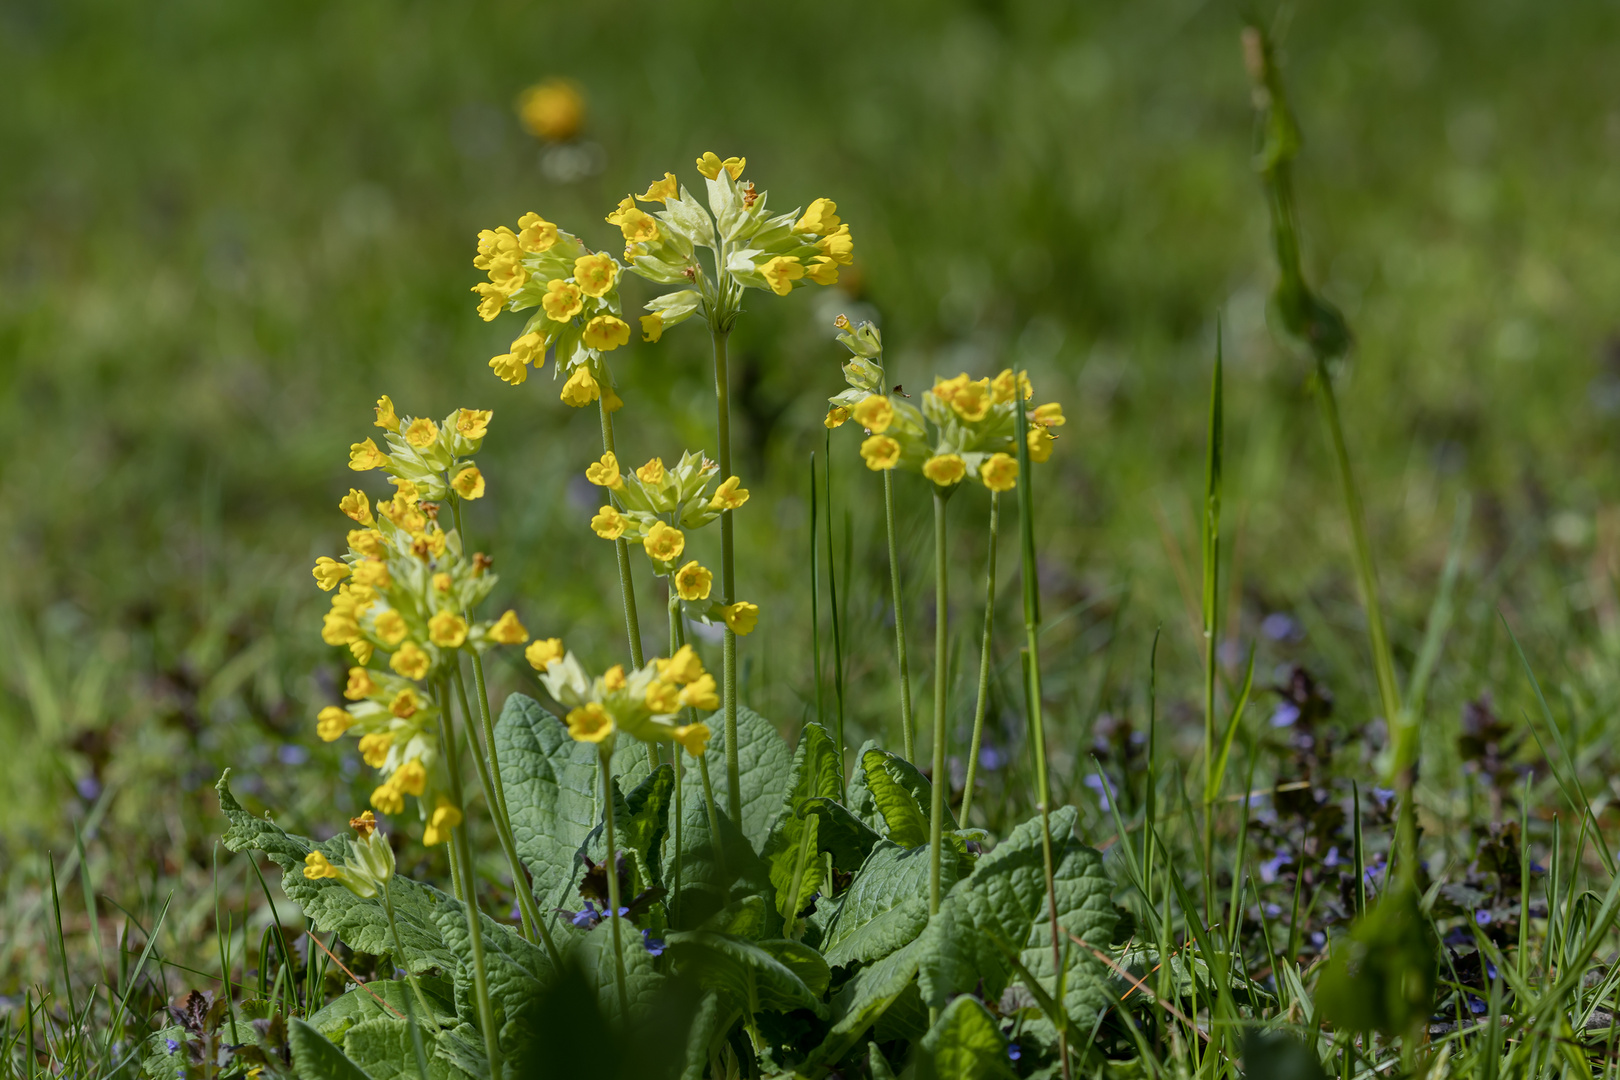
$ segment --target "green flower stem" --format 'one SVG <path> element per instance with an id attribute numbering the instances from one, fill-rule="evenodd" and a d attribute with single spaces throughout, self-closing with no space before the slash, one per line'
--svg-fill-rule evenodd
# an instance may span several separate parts
<path id="1" fill-rule="evenodd" d="M 560 967 L 561 957 L 544 919 L 538 909 L 523 866 L 519 858 L 501 790 L 497 763 L 495 757 L 493 729 L 486 709 L 483 714 L 489 761 L 487 766 L 479 753 L 466 693 L 464 680 L 458 665 L 454 673 L 454 679 L 463 715 L 469 725 L 469 734 L 474 743 L 473 754 L 480 780 L 490 804 L 492 822 L 495 826 L 499 842 L 508 861 L 526 939 L 541 942 L 553 964 Z"/>
<path id="2" fill-rule="evenodd" d="M 825 503 L 825 531 L 827 551 L 830 610 L 833 634 L 836 718 L 834 737 L 839 750 L 839 775 L 841 792 L 846 791 L 844 765 L 845 747 L 845 714 L 844 691 L 845 687 L 836 570 L 836 559 L 833 544 L 832 520 L 830 432 L 827 429 L 825 445 L 826 455 L 823 472 Z M 849 560 L 846 556 L 846 571 Z"/>
<path id="3" fill-rule="evenodd" d="M 723 706 L 728 794 L 728 815 L 739 824 L 741 820 L 740 776 L 737 711 L 736 635 L 729 625 L 724 629 L 723 648 Z M 711 322 L 717 410 L 718 461 L 722 482 L 733 474 L 732 467 L 729 404 L 729 377 L 727 347 L 729 330 Z M 728 509 L 721 512 L 721 581 L 722 603 L 728 605 L 735 602 L 734 563 L 734 540 L 732 511 Z"/>
<path id="4" fill-rule="evenodd" d="M 950 784 L 946 754 L 946 718 L 948 682 L 948 586 L 946 532 L 946 502 L 952 491 L 935 485 L 934 491 L 935 565 L 936 589 L 934 697 L 930 838 L 930 880 L 929 907 L 930 917 L 938 913 L 942 897 L 941 872 L 945 794 Z"/>
<path id="5" fill-rule="evenodd" d="M 670 895 L 672 923 L 677 913 L 682 867 L 682 746 L 672 739 L 671 748 L 674 776 L 673 864 Z M 684 643 L 684 637 L 679 596 L 671 589 L 668 605 L 669 631 L 669 652 L 672 657 Z"/>
<path id="6" fill-rule="evenodd" d="M 410 969 L 402 946 L 391 896 L 391 887 L 390 880 L 384 879 L 382 893 L 393 945 L 399 964 L 404 970 L 418 1004 L 436 1033 L 440 1028 L 433 1011 L 426 999 L 416 975 Z"/>
<path id="7" fill-rule="evenodd" d="M 883 479 L 888 551 L 896 637 L 896 647 L 901 688 L 901 715 L 904 756 L 909 761 L 915 761 L 915 727 L 909 681 L 909 669 L 900 565 L 899 561 L 892 470 L 883 470 Z M 971 782 L 968 795 L 971 799 Z"/>
<path id="8" fill-rule="evenodd" d="M 967 827 L 973 801 L 982 742 L 983 724 L 987 709 L 994 621 L 999 526 L 999 492 L 992 492 L 987 557 L 985 614 L 981 648 L 981 660 L 974 718 L 966 771 L 965 788 L 960 818 L 961 824 Z"/>
<path id="9" fill-rule="evenodd" d="M 621 537 L 614 541 L 616 550 L 628 644 L 633 667 L 640 668 L 644 663 L 638 617 L 627 541 Z M 606 396 L 598 399 L 604 453 L 616 453 L 612 417 L 606 406 Z"/>
<path id="10" fill-rule="evenodd" d="M 1047 893 L 1056 1000 L 1061 1001 L 1064 965 L 1055 889 L 1055 868 L 1050 820 L 1051 794 L 1045 739 L 1038 643 L 1040 627 L 1039 588 L 1034 539 L 1031 463 L 1026 433 L 1028 429 L 1024 394 L 1014 394 L 1017 405 L 1017 441 L 1021 574 L 1025 628 L 1025 645 L 1023 655 L 1026 703 L 1037 776 L 1037 788 L 1042 824 L 1043 863 Z M 1072 1079 L 1066 1026 L 1058 1026 L 1059 1048 L 1064 1080 Z"/>
<path id="11" fill-rule="evenodd" d="M 463 907 L 467 918 L 472 955 L 475 996 L 492 1080 L 501 1080 L 501 1055 L 498 1043 L 494 1012 L 489 994 L 483 942 L 469 834 L 468 811 L 463 794 L 454 726 L 448 703 L 447 689 L 441 680 L 440 695 L 441 740 L 444 746 L 452 800 L 463 812 L 463 822 L 451 831 L 452 860 L 459 865 Z"/>
<path id="12" fill-rule="evenodd" d="M 620 924 L 621 901 L 617 866 L 611 759 L 611 752 L 603 742 L 599 747 L 600 769 L 604 802 L 604 829 L 606 849 L 606 870 L 610 908 L 609 915 L 615 963 L 619 1003 L 623 1022 L 629 1024 L 629 1010 L 627 977 L 624 963 Z"/>
<path id="13" fill-rule="evenodd" d="M 809 533 L 810 545 L 810 581 L 811 585 L 810 602 L 812 621 L 812 647 L 816 702 L 816 721 L 823 724 L 825 720 L 825 709 L 820 642 L 819 599 L 819 566 L 820 550 L 818 542 L 817 521 L 819 506 L 816 482 L 815 451 L 810 454 L 810 473 L 809 477 L 810 509 Z"/>
<path id="14" fill-rule="evenodd" d="M 720 873 L 722 881 L 726 875 L 724 855 L 720 831 L 717 806 L 713 791 L 705 753 L 697 758 L 699 764 L 700 776 L 705 796 L 705 805 L 709 824 L 711 844 Z"/>

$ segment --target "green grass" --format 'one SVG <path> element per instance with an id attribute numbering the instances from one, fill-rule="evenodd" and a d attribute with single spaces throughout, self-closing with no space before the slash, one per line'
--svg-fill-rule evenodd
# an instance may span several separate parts
<path id="1" fill-rule="evenodd" d="M 753 306 L 732 339 L 738 462 L 755 499 L 738 519 L 739 590 L 766 608 L 743 652 L 744 699 L 790 732 L 816 712 L 805 563 L 811 543 L 803 470 L 841 357 L 829 321 L 840 309 L 881 318 L 895 378 L 914 393 L 939 374 L 1023 364 L 1071 418 L 1040 490 L 1043 686 L 1054 800 L 1082 808 L 1081 834 L 1142 875 L 1155 908 L 1202 864 L 1203 609 L 1217 607 L 1216 720 L 1227 716 L 1255 647 L 1255 689 L 1229 765 L 1214 845 L 1216 924 L 1235 908 L 1280 914 L 1225 926 L 1257 974 L 1271 952 L 1312 957 L 1347 923 L 1338 868 L 1314 864 L 1297 891 L 1287 863 L 1263 878 L 1309 817 L 1262 811 L 1241 840 L 1233 793 L 1303 782 L 1343 809 L 1357 780 L 1368 816 L 1358 845 L 1348 822 L 1324 831 L 1310 858 L 1381 866 L 1393 829 L 1372 762 L 1385 737 L 1334 464 L 1312 414 L 1309 365 L 1265 324 L 1272 275 L 1233 10 L 1157 2 L 1110 14 L 1052 4 L 833 6 L 811 15 L 729 5 L 553 11 L 173 5 L 153 13 L 88 2 L 0 12 L 0 436 L 0 746 L 0 979 L 11 1058 L 26 1044 L 25 1004 L 51 994 L 31 1036 L 73 1061 L 110 1062 L 108 985 L 134 1031 L 162 1001 L 218 978 L 222 949 L 256 995 L 282 976 L 263 943 L 275 916 L 245 860 L 226 861 L 212 890 L 217 773 L 233 764 L 247 805 L 324 837 L 362 806 L 369 782 L 312 733 L 314 711 L 333 699 L 342 659 L 321 645 L 309 563 L 340 545 L 344 458 L 381 391 L 416 412 L 474 403 L 497 411 L 486 453 L 492 493 L 469 522 L 526 622 L 606 664 L 622 650 L 615 567 L 572 483 L 596 449 L 596 417 L 563 408 L 545 377 L 511 390 L 483 366 L 511 335 L 472 313 L 471 236 L 534 208 L 604 244 L 617 194 L 710 149 L 749 156 L 749 172 L 787 206 L 829 194 L 856 231 L 861 288 Z M 1508 1005 L 1502 1073 L 1567 1046 L 1522 1034 L 1609 994 L 1563 978 L 1582 955 L 1582 892 L 1610 882 L 1585 814 L 1607 826 L 1620 652 L 1613 426 L 1620 395 L 1611 299 L 1620 283 L 1620 123 L 1608 73 L 1617 18 L 1609 7 L 1377 3 L 1295 10 L 1282 55 L 1307 144 L 1297 170 L 1308 274 L 1357 331 L 1338 397 L 1377 555 L 1395 668 L 1422 715 L 1418 801 L 1428 875 L 1499 912 L 1513 875 L 1488 869 L 1493 826 L 1525 819 L 1530 902 L 1550 910 L 1499 940 L 1504 980 L 1471 992 Z M 835 436 L 831 505 L 819 508 L 834 540 L 848 741 L 900 741 L 881 486 Z M 713 409 L 703 334 L 685 326 L 618 364 L 638 425 L 619 437 L 627 460 L 712 442 Z M 1004 547 L 985 741 L 1005 764 L 980 770 L 979 823 L 998 833 L 1033 812 L 1018 656 L 1017 562 Z M 522 86 L 557 72 L 583 82 L 604 170 L 579 184 L 552 182 L 510 108 Z M 987 502 L 975 491 L 952 501 L 952 741 L 966 746 L 976 696 Z M 916 703 L 932 700 L 929 505 L 921 489 L 896 484 Z M 1226 329 L 1220 595 L 1200 595 L 1202 465 L 1217 316 Z M 1289 675 L 1299 664 L 1333 694 L 1309 749 L 1270 723 Z M 1492 753 L 1460 746 L 1465 707 L 1485 695 L 1504 732 Z M 443 856 L 406 848 L 404 869 L 444 877 Z M 1307 993 L 1276 986 L 1291 1025 L 1310 1015 Z M 515 665 L 491 672 L 499 695 L 535 684 Z M 1168 1040 L 1174 1017 L 1148 1008 L 1141 1038 Z M 1149 742 L 1149 653 L 1157 636 L 1157 725 Z M 1163 845 L 1141 846 L 1149 806 Z M 1169 967 L 1146 981 L 1169 1003 Z M 93 1036 L 69 1031 L 89 1007 Z"/>

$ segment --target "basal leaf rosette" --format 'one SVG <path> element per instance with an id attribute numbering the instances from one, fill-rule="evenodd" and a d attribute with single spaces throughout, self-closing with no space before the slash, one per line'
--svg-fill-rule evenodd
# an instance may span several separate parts
<path id="1" fill-rule="evenodd" d="M 936 377 L 933 387 L 921 397 L 921 407 L 887 393 L 880 332 L 868 322 L 855 329 L 840 315 L 838 339 L 852 354 L 843 367 L 848 389 L 831 398 L 825 425 L 832 429 L 852 420 L 868 433 L 860 448 L 863 459 L 872 471 L 896 469 L 918 472 L 941 489 L 952 490 L 970 476 L 995 493 L 1009 490 L 1017 483 L 1019 435 L 1026 439 L 1031 462 L 1048 461 L 1055 439 L 1052 430 L 1066 423 L 1060 403 L 1047 403 L 1027 412 L 1024 432 L 1019 432 L 1017 393 L 1027 401 L 1034 395 L 1029 376 L 1006 369 L 996 376 L 973 379 L 965 373 L 949 378 Z"/>
<path id="2" fill-rule="evenodd" d="M 726 158 L 707 152 L 695 162 L 705 184 L 705 202 L 701 202 L 668 171 L 639 195 L 627 195 L 607 220 L 620 227 L 626 244 L 624 259 L 630 271 L 652 282 L 681 287 L 650 300 L 641 321 L 644 340 L 657 342 L 664 330 L 699 313 L 717 330 L 729 330 L 746 289 L 767 290 L 779 296 L 809 284 L 832 285 L 838 280 L 839 268 L 853 263 L 853 240 L 832 199 L 816 198 L 807 208 L 774 215 L 767 208 L 767 194 L 741 178 L 747 159 Z M 663 209 L 649 212 L 636 203 L 661 204 Z"/>
<path id="3" fill-rule="evenodd" d="M 591 529 L 605 541 L 623 540 L 642 547 L 658 576 L 668 578 L 687 615 L 705 622 L 723 622 L 739 635 L 751 632 L 757 619 L 758 606 L 743 600 L 728 605 L 710 599 L 714 574 L 694 559 L 686 558 L 687 532 L 700 529 L 718 519 L 724 511 L 738 509 L 749 500 L 749 492 L 734 475 L 710 489 L 720 467 L 700 452 L 687 451 L 672 469 L 657 456 L 633 471 L 623 471 L 615 454 L 608 452 L 586 470 L 587 481 L 606 490 L 610 500 L 591 518 Z"/>
<path id="4" fill-rule="evenodd" d="M 618 287 L 623 266 L 609 254 L 592 251 L 578 239 L 532 212 L 519 219 L 517 232 L 505 226 L 480 232 L 474 266 L 486 272 L 490 280 L 473 286 L 480 299 L 478 309 L 485 321 L 493 321 L 503 310 L 516 312 L 539 308 L 506 352 L 489 360 L 490 369 L 507 384 L 520 385 L 527 379 L 530 367 L 540 370 L 549 354 L 555 357 L 554 377 L 565 379 L 560 395 L 565 404 L 580 408 L 601 398 L 610 412 L 623 404 L 615 393 L 604 355 L 629 341 L 630 327 L 622 318 Z"/>
<path id="5" fill-rule="evenodd" d="M 344 695 L 351 705 L 325 707 L 318 716 L 318 735 L 329 742 L 349 734 L 359 739 L 362 758 L 384 778 L 370 799 L 379 813 L 401 814 L 407 794 L 418 799 L 429 845 L 441 842 L 460 819 L 438 751 L 439 705 L 431 687 L 454 669 L 457 652 L 527 642 L 529 634 L 511 610 L 492 620 L 476 620 L 471 614 L 497 584 L 488 558 L 480 553 L 466 557 L 458 530 L 441 526 L 441 504 L 425 496 L 456 501 L 483 497 L 486 482 L 470 457 L 479 449 L 492 415 L 488 410 L 458 409 L 441 423 L 396 414 L 389 397 L 378 401 L 376 424 L 386 432 L 387 454 L 371 438 L 351 446 L 350 467 L 357 471 L 385 470 L 395 488 L 393 496 L 373 503 L 366 493 L 352 488 L 338 508 L 358 526 L 347 533 L 347 552 L 339 559 L 322 556 L 312 570 L 320 589 L 336 592 L 323 620 L 322 637 L 330 645 L 348 647 L 357 662 L 350 670 Z M 385 657 L 386 668 L 370 666 Z"/>
<path id="6" fill-rule="evenodd" d="M 564 719 L 572 739 L 597 744 L 609 755 L 620 733 L 644 742 L 676 742 L 695 757 L 704 754 L 711 733 L 707 724 L 692 718 L 694 713 L 715 711 L 720 705 L 715 682 L 690 646 L 683 646 L 670 658 L 655 658 L 640 668 L 627 670 L 618 664 L 593 677 L 572 652 L 565 650 L 559 638 L 534 641 L 525 654 L 551 696 L 568 710 Z"/>

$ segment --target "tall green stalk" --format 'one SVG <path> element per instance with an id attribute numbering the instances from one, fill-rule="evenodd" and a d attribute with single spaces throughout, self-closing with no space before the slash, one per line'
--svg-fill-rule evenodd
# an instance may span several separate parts
<path id="1" fill-rule="evenodd" d="M 614 541 L 621 586 L 622 601 L 632 667 L 639 668 L 644 664 L 642 645 L 630 563 L 628 542 L 622 536 Z M 616 453 L 611 411 L 607 407 L 607 400 L 605 395 L 598 400 L 603 448 L 605 453 Z"/>
<path id="2" fill-rule="evenodd" d="M 722 688 L 723 721 L 726 740 L 727 813 L 735 823 L 741 822 L 740 774 L 737 715 L 736 634 L 728 624 L 724 630 Z M 729 397 L 729 376 L 727 346 L 730 327 L 711 321 L 711 331 L 717 406 L 717 428 L 718 462 L 722 479 L 733 475 L 732 466 Z M 735 602 L 733 512 L 728 508 L 721 513 L 721 583 L 722 603 L 728 605 Z"/>
<path id="3" fill-rule="evenodd" d="M 469 833 L 469 814 L 464 798 L 460 773 L 455 729 L 449 704 L 446 683 L 441 680 L 439 687 L 441 739 L 445 754 L 452 799 L 457 807 L 462 808 L 463 821 L 453 829 L 450 842 L 452 858 L 458 866 L 472 954 L 475 999 L 492 1080 L 501 1079 L 501 1056 L 488 984 Z"/>
<path id="4" fill-rule="evenodd" d="M 987 554 L 985 614 L 981 645 L 981 658 L 975 711 L 966 772 L 965 788 L 960 818 L 963 827 L 968 825 L 974 796 L 982 742 L 983 724 L 987 709 L 994 620 L 999 526 L 999 493 L 992 490 Z"/>
<path id="5" fill-rule="evenodd" d="M 611 759 L 611 752 L 604 743 L 599 745 L 599 771 L 601 775 L 604 812 L 605 865 L 610 905 L 609 917 L 614 956 L 618 996 L 622 1021 L 628 1025 L 630 1017 L 626 969 L 624 963 L 620 923 L 621 901 L 617 862 Z"/>
<path id="6" fill-rule="evenodd" d="M 400 965 L 404 971 L 408 982 L 428 1024 L 437 1032 L 439 1026 L 432 1009 L 427 1001 L 416 976 L 409 968 L 398 930 L 394 907 L 391 896 L 391 879 L 384 879 L 382 886 L 382 894 L 390 931 L 391 941 Z"/>
<path id="7" fill-rule="evenodd" d="M 916 761 L 915 738 L 915 727 L 910 690 L 903 596 L 897 538 L 897 530 L 893 486 L 893 470 L 882 470 L 887 538 L 896 639 L 896 647 L 900 684 L 900 701 L 904 757 L 909 761 Z"/>
<path id="8" fill-rule="evenodd" d="M 946 523 L 946 503 L 953 489 L 943 489 L 935 485 L 933 490 L 934 508 L 936 600 L 935 627 L 934 709 L 930 831 L 930 881 L 929 908 L 930 916 L 937 914 L 941 903 L 942 889 L 941 873 L 945 793 L 950 785 L 946 752 L 946 714 L 948 694 L 948 589 Z"/>
<path id="9" fill-rule="evenodd" d="M 826 434 L 826 456 L 823 466 L 823 476 L 825 500 L 825 527 L 831 620 L 833 633 L 834 665 L 834 686 L 836 711 L 834 736 L 839 750 L 839 773 L 841 787 L 844 781 L 845 731 L 844 671 L 842 660 L 842 643 L 835 554 L 833 546 L 832 520 L 830 430 Z M 846 573 L 849 564 L 846 558 Z"/>
<path id="10" fill-rule="evenodd" d="M 819 572 L 820 550 L 817 528 L 818 510 L 819 510 L 814 451 L 810 455 L 809 485 L 810 507 L 809 535 L 810 543 L 810 604 L 812 619 L 812 654 L 815 686 L 816 722 L 824 725 L 825 719 L 824 691 L 822 677 L 823 670 L 820 645 L 819 596 Z"/>
<path id="11" fill-rule="evenodd" d="M 1213 868 L 1216 801 L 1218 797 L 1216 767 L 1216 685 L 1218 654 L 1216 635 L 1219 615 L 1219 547 L 1223 460 L 1223 362 L 1220 330 L 1218 323 L 1207 435 L 1204 504 L 1201 519 L 1202 579 L 1201 615 L 1204 659 L 1203 703 L 1204 707 L 1203 807 L 1204 815 L 1204 865 Z M 1213 924 L 1214 889 L 1205 889 L 1205 921 Z"/>
<path id="12" fill-rule="evenodd" d="M 1055 890 L 1055 868 L 1050 819 L 1051 793 L 1045 739 L 1038 643 L 1040 627 L 1039 588 L 1034 537 L 1031 465 L 1027 435 L 1028 426 L 1024 395 L 1017 392 L 1017 441 L 1021 574 L 1025 628 L 1025 643 L 1023 655 L 1024 686 L 1032 747 L 1036 763 L 1037 787 L 1042 824 L 1042 847 L 1057 1001 L 1062 1001 L 1063 951 Z M 1072 1080 L 1066 1026 L 1058 1026 L 1058 1038 L 1064 1080 Z"/>

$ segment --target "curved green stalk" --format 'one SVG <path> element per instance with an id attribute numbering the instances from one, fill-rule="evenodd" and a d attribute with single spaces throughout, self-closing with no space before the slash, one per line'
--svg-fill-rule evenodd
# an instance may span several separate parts
<path id="1" fill-rule="evenodd" d="M 936 486 L 934 490 L 935 572 L 936 581 L 934 707 L 930 831 L 930 876 L 929 911 L 931 917 L 939 911 L 942 892 L 941 872 L 945 794 L 950 785 L 946 751 L 946 722 L 948 665 L 948 587 L 945 507 L 950 491 Z"/>
<path id="2" fill-rule="evenodd" d="M 412 989 L 418 1004 L 436 1033 L 440 1029 L 431 1007 L 427 1001 L 416 976 L 409 968 L 398 931 L 394 907 L 391 897 L 391 886 L 390 879 L 384 879 L 382 893 L 393 946 L 401 966 Z"/>
<path id="3" fill-rule="evenodd" d="M 728 624 L 724 630 L 722 684 L 724 729 L 726 737 L 726 771 L 728 791 L 728 814 L 737 824 L 741 821 L 740 776 L 737 719 L 736 635 Z M 718 463 L 722 480 L 732 475 L 729 403 L 729 378 L 727 348 L 729 329 L 711 324 L 717 408 Z M 728 509 L 721 512 L 721 582 L 722 604 L 735 603 L 734 562 L 734 541 L 732 511 Z"/>
<path id="4" fill-rule="evenodd" d="M 888 551 L 891 576 L 891 585 L 896 637 L 896 648 L 901 689 L 901 716 L 904 756 L 909 761 L 915 761 L 915 728 L 909 682 L 909 668 L 905 627 L 903 595 L 898 549 L 892 470 L 882 470 Z M 971 782 L 968 793 L 971 799 Z"/>
<path id="5" fill-rule="evenodd" d="M 599 744 L 599 755 L 604 803 L 604 829 L 606 850 L 605 863 L 610 907 L 609 916 L 616 971 L 618 995 L 622 1021 L 627 1025 L 630 1018 L 626 969 L 624 963 L 620 924 L 621 901 L 617 866 L 611 760 L 611 755 L 605 744 Z"/>
<path id="6" fill-rule="evenodd" d="M 999 524 L 999 492 L 991 492 L 991 502 L 987 557 L 985 615 L 981 646 L 981 660 L 974 718 L 966 771 L 965 788 L 960 818 L 961 825 L 967 827 L 974 796 L 982 742 L 983 724 L 987 708 L 994 620 Z"/>

